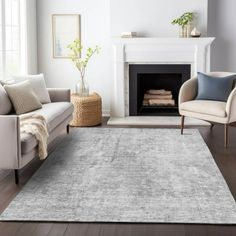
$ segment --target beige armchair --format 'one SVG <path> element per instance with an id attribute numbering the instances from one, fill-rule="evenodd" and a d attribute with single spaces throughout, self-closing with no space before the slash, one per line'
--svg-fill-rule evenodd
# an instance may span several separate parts
<path id="1" fill-rule="evenodd" d="M 211 123 L 213 128 L 214 123 L 219 123 L 224 125 L 225 134 L 224 137 L 224 146 L 227 147 L 228 143 L 228 128 L 230 124 L 236 121 L 236 86 L 232 91 L 228 98 L 227 102 L 216 101 L 206 100 L 195 100 L 197 94 L 198 88 L 198 84 L 197 77 L 193 77 L 182 85 L 179 95 L 179 112 L 181 116 L 181 134 L 183 134 L 184 124 L 185 117 L 190 117 L 199 119 L 207 121 Z M 207 74 L 216 77 L 223 77 L 235 74 L 236 73 L 224 72 L 212 72 Z"/>

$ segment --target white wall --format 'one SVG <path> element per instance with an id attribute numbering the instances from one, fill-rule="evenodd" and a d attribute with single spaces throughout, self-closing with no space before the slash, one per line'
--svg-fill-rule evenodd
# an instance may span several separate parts
<path id="1" fill-rule="evenodd" d="M 110 39 L 110 17 L 109 0 L 101 0 L 97 1 L 93 0 L 37 0 L 38 38 L 38 63 L 39 71 L 45 74 L 47 86 L 52 87 L 68 87 L 74 90 L 75 84 L 79 78 L 79 74 L 77 70 L 70 60 L 64 59 L 53 59 L 52 52 L 52 29 L 51 20 L 52 14 L 81 14 L 82 38 L 82 43 L 86 46 L 93 46 L 98 45 L 102 48 L 101 53 L 93 58 L 88 66 L 86 77 L 92 91 L 94 90 L 101 94 L 103 101 L 103 109 L 105 113 L 108 112 L 110 105 L 111 72 Z"/>
<path id="2" fill-rule="evenodd" d="M 86 45 L 91 46 L 98 44 L 103 48 L 100 55 L 93 59 L 91 63 L 88 67 L 87 76 L 91 89 L 100 93 L 103 99 L 103 110 L 106 114 L 110 109 L 110 95 L 112 75 L 111 68 L 111 48 L 110 43 L 111 35 L 115 36 L 120 35 L 120 32 L 128 30 L 140 31 L 145 37 L 178 36 L 178 27 L 171 25 L 170 21 L 187 11 L 194 11 L 198 13 L 198 19 L 199 26 L 202 32 L 206 32 L 207 28 L 207 0 L 198 0 L 194 1 L 184 0 L 94 0 L 37 0 L 38 39 L 38 65 L 39 71 L 45 74 L 47 85 L 50 87 L 67 87 L 74 89 L 76 81 L 80 76 L 73 64 L 69 60 L 61 59 L 53 59 L 52 54 L 52 31 L 51 18 L 52 14 L 69 13 L 74 13 L 81 14 L 82 26 L 82 43 Z"/>
<path id="3" fill-rule="evenodd" d="M 192 11 L 196 13 L 196 24 L 202 33 L 206 36 L 207 30 L 207 4 L 208 0 L 197 0 L 193 1 L 187 0 L 111 0 L 111 36 L 120 36 L 120 33 L 124 31 L 137 31 L 140 36 L 149 37 L 164 37 L 172 36 L 176 37 L 178 34 L 178 27 L 171 24 L 171 21 L 184 13 L 188 11 Z"/>
<path id="4" fill-rule="evenodd" d="M 236 0 L 209 0 L 209 23 L 208 27 L 209 31 L 209 36 L 213 36 L 217 38 L 213 44 L 211 61 L 212 63 L 212 70 L 219 71 L 229 71 L 236 72 L 236 16 L 235 12 L 236 6 Z"/>
<path id="5" fill-rule="evenodd" d="M 37 13 L 36 6 L 36 0 L 27 0 L 25 1 L 26 5 L 26 29 L 27 33 L 26 38 L 27 45 L 26 54 L 27 67 L 26 69 L 28 74 L 33 74 L 37 73 L 38 67 L 38 63 L 37 58 L 38 60 L 37 49 L 37 21 L 36 17 Z"/>

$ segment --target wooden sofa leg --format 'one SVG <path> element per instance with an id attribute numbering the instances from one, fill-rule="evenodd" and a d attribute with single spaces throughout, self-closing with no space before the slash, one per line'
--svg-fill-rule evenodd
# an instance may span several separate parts
<path id="1" fill-rule="evenodd" d="M 181 116 L 181 135 L 183 135 L 184 126 L 185 116 Z"/>
<path id="2" fill-rule="evenodd" d="M 19 173 L 18 169 L 15 169 L 14 172 L 15 184 L 19 184 Z"/>
<path id="3" fill-rule="evenodd" d="M 212 122 L 210 127 L 211 131 L 214 127 L 214 124 Z"/>
<path id="4" fill-rule="evenodd" d="M 67 134 L 69 134 L 70 130 L 70 126 L 68 124 L 66 130 L 67 130 Z"/>
<path id="5" fill-rule="evenodd" d="M 224 126 L 224 147 L 227 148 L 228 146 L 228 132 L 229 126 L 230 125 L 226 124 Z"/>

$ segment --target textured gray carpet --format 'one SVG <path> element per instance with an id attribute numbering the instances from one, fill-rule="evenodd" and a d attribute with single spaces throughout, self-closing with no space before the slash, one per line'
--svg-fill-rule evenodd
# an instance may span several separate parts
<path id="1" fill-rule="evenodd" d="M 206 145 L 197 130 L 186 130 L 182 137 L 179 130 L 169 129 L 138 129 L 92 128 L 90 129 L 77 129 L 64 139 L 54 152 L 45 162 L 11 203 L 1 216 L 1 220 L 54 221 L 122 222 L 155 222 L 178 223 L 208 223 L 221 224 L 236 223 L 236 204 Z"/>

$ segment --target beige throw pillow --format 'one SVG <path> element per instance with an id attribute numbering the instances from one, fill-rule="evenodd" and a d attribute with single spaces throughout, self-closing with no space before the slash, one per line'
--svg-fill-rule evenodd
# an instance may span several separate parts
<path id="1" fill-rule="evenodd" d="M 18 115 L 22 114 L 42 108 L 42 105 L 34 92 L 32 87 L 30 83 L 27 81 L 25 81 L 20 83 L 9 85 L 5 85 L 4 87 L 13 105 L 15 110 Z"/>
<path id="2" fill-rule="evenodd" d="M 46 87 L 45 79 L 43 74 L 39 74 L 37 75 L 27 75 L 15 76 L 11 77 L 15 80 L 15 83 L 26 81 L 28 80 L 32 86 L 33 90 L 37 96 L 39 100 L 42 104 L 51 103 L 51 100 L 48 91 Z"/>
<path id="3" fill-rule="evenodd" d="M 0 85 L 0 115 L 5 115 L 11 112 L 12 108 L 12 105 L 10 99 L 2 85 Z"/>

